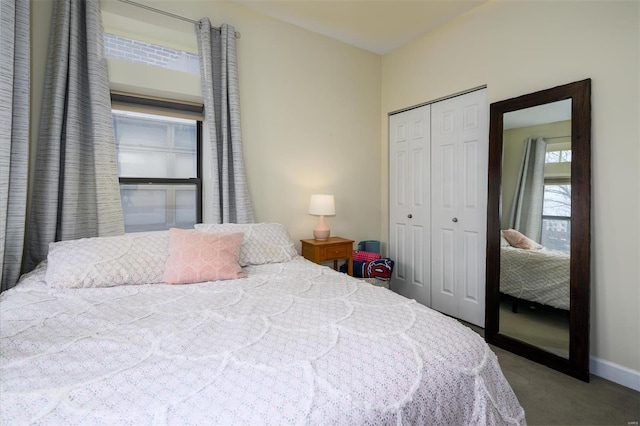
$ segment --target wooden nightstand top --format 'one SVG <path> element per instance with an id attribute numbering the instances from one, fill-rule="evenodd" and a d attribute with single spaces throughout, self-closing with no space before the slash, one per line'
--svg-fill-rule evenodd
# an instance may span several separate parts
<path id="1" fill-rule="evenodd" d="M 312 239 L 305 239 L 299 240 L 302 242 L 306 244 L 310 244 L 316 246 L 322 246 L 326 245 L 337 244 L 354 243 L 354 240 L 351 240 L 339 237 L 330 237 L 330 238 L 324 241 Z"/>

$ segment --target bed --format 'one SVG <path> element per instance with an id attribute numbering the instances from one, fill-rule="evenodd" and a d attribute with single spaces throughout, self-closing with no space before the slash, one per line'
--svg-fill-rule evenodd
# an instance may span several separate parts
<path id="1" fill-rule="evenodd" d="M 502 246 L 500 260 L 500 291 L 519 300 L 526 300 L 559 309 L 568 310 L 570 305 L 569 267 L 570 263 L 570 256 L 566 253 L 543 248 L 535 250 L 518 248 L 509 246 Z"/>
<path id="2" fill-rule="evenodd" d="M 525 424 L 524 412 L 503 374 L 494 354 L 479 335 L 456 321 L 390 291 L 309 262 L 296 253 L 284 227 L 275 224 L 201 226 L 194 234 L 243 232 L 238 260 L 243 277 L 178 285 L 164 283 L 171 258 L 173 240 L 167 231 L 56 243 L 50 247 L 48 260 L 22 278 L 17 286 L 0 294 L 0 424 L 99 424 L 307 425 Z"/>

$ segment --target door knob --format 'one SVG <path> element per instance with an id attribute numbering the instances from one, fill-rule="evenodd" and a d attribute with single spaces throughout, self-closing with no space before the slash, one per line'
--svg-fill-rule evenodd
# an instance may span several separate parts
<path id="1" fill-rule="evenodd" d="M 455 216 L 453 219 L 452 217 L 452 222 L 456 223 L 457 221 L 458 223 L 458 220 Z"/>
<path id="2" fill-rule="evenodd" d="M 412 214 L 408 214 L 407 217 L 407 218 L 411 219 L 412 218 Z"/>

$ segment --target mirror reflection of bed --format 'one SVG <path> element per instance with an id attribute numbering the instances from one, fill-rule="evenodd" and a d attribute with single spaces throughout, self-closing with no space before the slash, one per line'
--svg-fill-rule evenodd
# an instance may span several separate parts
<path id="1" fill-rule="evenodd" d="M 503 208 L 500 257 L 500 333 L 541 348 L 564 358 L 569 358 L 569 302 L 570 296 L 569 265 L 571 201 L 571 99 L 504 114 L 502 202 Z"/>

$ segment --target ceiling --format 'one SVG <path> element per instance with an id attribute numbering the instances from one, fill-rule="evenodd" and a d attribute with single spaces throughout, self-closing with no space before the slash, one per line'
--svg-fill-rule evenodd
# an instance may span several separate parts
<path id="1" fill-rule="evenodd" d="M 561 121 L 571 120 L 572 116 L 572 102 L 570 98 L 566 100 L 559 101 L 505 113 L 503 117 L 503 126 L 505 130 L 533 126 Z"/>
<path id="2" fill-rule="evenodd" d="M 486 2 L 486 0 L 285 0 L 231 0 L 236 3 L 271 17 L 338 40 L 348 44 L 379 54 L 386 54 L 464 13 Z"/>

